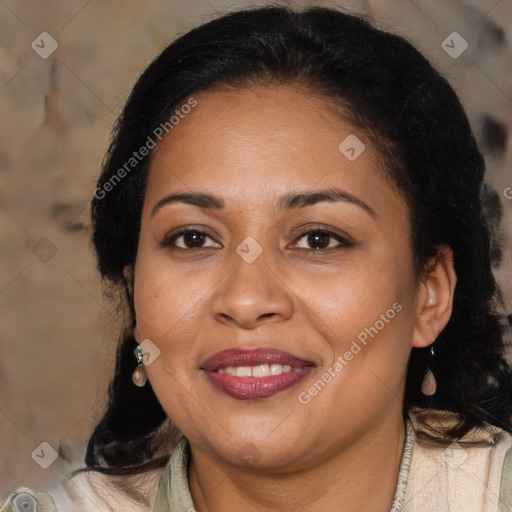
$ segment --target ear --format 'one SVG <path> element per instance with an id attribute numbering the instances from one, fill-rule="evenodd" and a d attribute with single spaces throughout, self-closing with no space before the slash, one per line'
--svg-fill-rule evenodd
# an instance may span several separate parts
<path id="1" fill-rule="evenodd" d="M 453 250 L 447 246 L 442 246 L 435 260 L 418 284 L 417 297 L 416 320 L 412 340 L 412 346 L 419 348 L 425 347 L 432 344 L 447 324 L 452 314 L 454 293 L 457 277 L 454 268 L 454 259 Z"/>
<path id="2" fill-rule="evenodd" d="M 125 280 L 125 284 L 128 292 L 133 302 L 134 278 L 134 273 L 132 265 L 126 265 L 123 269 L 123 273 Z M 135 324 L 133 334 L 134 338 L 138 341 L 140 340 L 140 335 L 136 316 L 134 313 L 134 318 Z"/>
<path id="3" fill-rule="evenodd" d="M 132 265 L 126 265 L 123 269 L 123 274 L 125 279 L 125 283 L 128 289 L 130 296 L 133 296 L 133 269 Z"/>

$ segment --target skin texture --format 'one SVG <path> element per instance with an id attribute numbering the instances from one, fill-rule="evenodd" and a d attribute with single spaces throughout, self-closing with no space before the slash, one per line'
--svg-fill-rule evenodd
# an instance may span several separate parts
<path id="1" fill-rule="evenodd" d="M 443 250 L 428 274 L 415 282 L 413 272 L 408 206 L 384 176 L 381 158 L 364 135 L 330 110 L 327 102 L 298 87 L 282 85 L 195 93 L 198 105 L 157 147 L 152 156 L 135 268 L 125 267 L 125 276 L 133 282 L 137 342 L 149 339 L 160 349 L 160 355 L 146 370 L 153 389 L 167 414 L 190 441 L 192 454 L 188 480 L 197 511 L 263 510 L 388 511 L 393 500 L 405 436 L 402 406 L 407 363 L 411 348 L 431 345 L 450 318 L 455 280 L 451 249 Z M 274 347 L 315 363 L 316 369 L 294 387 L 262 400 L 239 401 L 215 389 L 206 378 L 200 364 L 216 351 L 231 348 Z M 402 307 L 322 389 L 304 405 L 297 399 L 300 392 L 307 391 L 351 346 L 361 332 L 374 325 L 396 302 Z M 338 187 L 367 204 L 375 215 L 350 202 L 324 202 L 287 211 L 276 210 L 277 199 L 291 191 L 308 191 Z M 181 203 L 169 203 L 150 215 L 155 205 L 169 193 L 201 191 L 223 198 L 226 207 L 218 211 Z M 354 161 L 349 161 L 337 147 L 352 132 L 366 144 L 366 150 Z M 324 228 L 349 239 L 351 246 L 328 237 L 323 245 L 300 233 L 307 228 Z M 177 238 L 174 246 L 161 247 L 164 238 L 184 228 L 196 227 L 209 233 L 204 239 Z M 249 236 L 264 250 L 254 262 L 248 264 L 235 250 Z"/>

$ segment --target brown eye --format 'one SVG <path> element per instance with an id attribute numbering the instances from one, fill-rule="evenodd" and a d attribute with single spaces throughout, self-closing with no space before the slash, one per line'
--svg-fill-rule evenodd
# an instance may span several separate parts
<path id="1" fill-rule="evenodd" d="M 307 242 L 312 245 L 316 249 L 323 249 L 329 246 L 331 236 L 324 233 L 314 233 L 307 235 Z"/>
<path id="2" fill-rule="evenodd" d="M 204 245 L 206 239 L 211 238 L 206 232 L 199 230 L 192 230 L 183 230 L 165 239 L 161 246 L 168 247 L 170 246 L 177 249 L 181 249 L 185 250 L 190 249 L 199 249 L 203 247 L 212 247 L 212 245 L 206 246 Z M 220 244 L 214 244 L 213 247 L 220 247 Z"/>
<path id="3" fill-rule="evenodd" d="M 304 246 L 298 248 L 305 249 L 319 250 L 326 249 L 334 249 L 347 247 L 351 247 L 354 245 L 346 239 L 337 234 L 327 230 L 319 229 L 314 229 L 302 233 L 298 240 L 306 239 Z M 332 245 L 332 242 L 337 242 L 337 244 Z"/>
<path id="4" fill-rule="evenodd" d="M 204 243 L 206 235 L 198 232 L 188 232 L 182 235 L 183 239 L 184 245 L 189 248 L 194 248 L 202 246 Z"/>

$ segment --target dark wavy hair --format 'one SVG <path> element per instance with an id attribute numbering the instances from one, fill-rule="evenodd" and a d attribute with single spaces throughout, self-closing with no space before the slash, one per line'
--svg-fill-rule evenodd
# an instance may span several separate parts
<path id="1" fill-rule="evenodd" d="M 167 418 L 148 381 L 144 388 L 135 388 L 130 379 L 135 366 L 133 330 L 136 312 L 123 275 L 123 266 L 135 264 L 148 169 L 151 151 L 120 180 L 112 181 L 137 149 L 143 147 L 151 135 L 191 94 L 218 88 L 242 89 L 254 85 L 286 84 L 297 86 L 342 108 L 343 116 L 367 135 L 381 154 L 388 180 L 408 203 L 412 228 L 412 248 L 416 277 L 422 277 L 443 246 L 452 247 L 457 278 L 452 317 L 435 342 L 435 358 L 430 358 L 430 348 L 411 348 L 404 400 L 404 414 L 412 408 L 453 411 L 461 420 L 446 433 L 453 439 L 460 438 L 472 428 L 490 423 L 511 432 L 512 399 L 510 370 L 504 356 L 503 330 L 497 310 L 500 296 L 491 269 L 489 231 L 482 212 L 481 197 L 485 165 L 462 105 L 450 85 L 411 44 L 399 36 L 378 30 L 365 19 L 331 9 L 316 7 L 300 11 L 273 6 L 235 11 L 195 28 L 170 44 L 139 77 L 115 126 L 92 203 L 93 242 L 103 282 L 119 289 L 130 311 L 131 325 L 121 337 L 117 353 L 117 361 L 106 410 L 90 438 L 85 459 L 87 469 L 114 475 L 136 474 L 165 465 L 170 453 L 160 453 L 163 426 Z M 421 384 L 429 367 L 437 380 L 437 391 L 431 398 L 421 394 Z"/>

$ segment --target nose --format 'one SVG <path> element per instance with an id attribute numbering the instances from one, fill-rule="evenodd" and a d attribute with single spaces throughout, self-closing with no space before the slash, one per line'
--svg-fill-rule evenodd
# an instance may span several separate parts
<path id="1" fill-rule="evenodd" d="M 236 253 L 232 254 L 230 270 L 222 281 L 223 285 L 217 291 L 213 298 L 212 305 L 213 315 L 216 320 L 225 324 L 231 324 L 246 329 L 254 329 L 263 324 L 283 321 L 289 319 L 293 313 L 294 305 L 291 293 L 276 267 L 272 268 L 270 259 L 265 257 L 265 251 L 252 263 L 248 263 Z"/>

